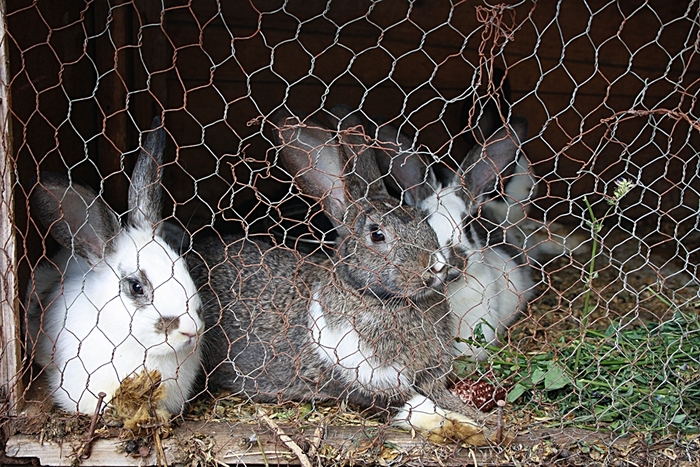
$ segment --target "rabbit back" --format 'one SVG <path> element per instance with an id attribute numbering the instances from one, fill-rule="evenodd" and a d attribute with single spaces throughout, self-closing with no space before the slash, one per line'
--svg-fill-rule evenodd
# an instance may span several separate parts
<path id="1" fill-rule="evenodd" d="M 215 390 L 226 389 L 262 402 L 276 401 L 280 398 L 287 400 L 299 400 L 314 392 L 307 385 L 317 378 L 321 366 L 311 353 L 302 351 L 309 346 L 307 315 L 291 304 L 302 292 L 294 283 L 295 271 L 299 263 L 293 252 L 283 249 L 272 250 L 270 245 L 235 237 L 209 237 L 195 236 L 193 251 L 188 257 L 190 268 L 198 286 L 203 305 L 203 315 L 207 331 L 204 350 L 208 386 Z M 306 370 L 308 384 L 298 373 Z"/>
<path id="2" fill-rule="evenodd" d="M 214 246 L 221 240 L 194 241 L 196 254 L 190 256 L 191 269 L 197 282 L 204 305 L 208 344 L 205 352 L 210 370 L 209 383 L 213 388 L 232 390 L 259 401 L 347 399 L 363 407 L 385 407 L 410 389 L 417 379 L 428 381 L 444 378 L 449 372 L 451 358 L 446 358 L 453 324 L 446 305 L 429 298 L 416 298 L 418 303 L 386 306 L 375 298 L 348 292 L 349 283 L 329 279 L 338 275 L 338 265 L 325 257 L 304 258 L 294 252 L 234 237 L 222 240 L 225 245 Z M 226 259 L 222 260 L 221 247 L 226 250 Z"/>

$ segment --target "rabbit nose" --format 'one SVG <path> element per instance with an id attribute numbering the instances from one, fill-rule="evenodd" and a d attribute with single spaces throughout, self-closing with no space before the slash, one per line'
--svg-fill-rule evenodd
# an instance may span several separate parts
<path id="1" fill-rule="evenodd" d="M 196 332 L 182 331 L 181 330 L 181 334 L 186 337 L 190 340 L 195 340 L 198 334 Z"/>
<path id="2" fill-rule="evenodd" d="M 197 342 L 199 334 L 195 331 L 195 332 L 190 331 L 180 330 L 180 334 L 185 337 L 187 344 L 185 345 L 193 345 Z"/>
<path id="3" fill-rule="evenodd" d="M 204 324 L 197 317 L 190 315 L 184 315 L 179 318 L 178 326 L 176 328 L 180 335 L 186 338 L 188 342 L 192 343 L 197 340 L 203 329 Z"/>
<path id="4" fill-rule="evenodd" d="M 445 256 L 441 252 L 437 252 L 432 259 L 433 263 L 431 267 L 431 272 L 437 276 L 445 270 L 447 266 L 447 262 Z"/>
<path id="5" fill-rule="evenodd" d="M 195 338 L 197 335 L 197 333 L 196 332 L 182 331 L 181 330 L 181 334 L 182 334 L 187 337 L 191 338 Z"/>

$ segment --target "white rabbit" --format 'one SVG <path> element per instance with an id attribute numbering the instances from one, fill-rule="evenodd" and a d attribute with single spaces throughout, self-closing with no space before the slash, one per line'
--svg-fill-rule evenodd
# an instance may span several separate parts
<path id="1" fill-rule="evenodd" d="M 403 193 L 404 201 L 423 210 L 428 217 L 428 222 L 435 231 L 448 262 L 460 273 L 457 279 L 449 283 L 447 293 L 452 312 L 457 317 L 454 335 L 459 338 L 453 347 L 457 356 L 466 355 L 476 359 L 484 359 L 487 355 L 486 348 L 460 341 L 473 339 L 478 325 L 487 344 L 497 345 L 499 335 L 515 320 L 526 305 L 534 287 L 529 265 L 525 263 L 523 254 L 490 234 L 482 225 L 482 220 L 478 215 L 486 193 L 493 191 L 499 174 L 506 175 L 505 170 L 513 165 L 519 146 L 527 131 L 527 121 L 514 116 L 509 127 L 498 132 L 482 146 L 478 145 L 470 151 L 456 174 L 444 184 L 438 181 L 432 169 L 418 153 L 411 151 L 411 141 L 394 127 L 386 124 L 379 127 L 378 138 L 385 151 L 377 151 L 379 165 L 388 183 L 397 185 Z"/>
<path id="2" fill-rule="evenodd" d="M 27 289 L 29 344 L 28 352 L 35 364 L 43 368 L 56 406 L 70 412 L 93 413 L 96 409 L 98 393 L 105 392 L 109 402 L 123 379 L 145 370 L 159 370 L 166 392 L 160 406 L 172 413 L 180 412 L 192 393 L 195 381 L 201 368 L 199 339 L 204 327 L 200 312 L 200 300 L 184 259 L 169 246 L 161 235 L 162 189 L 160 179 L 165 135 L 157 117 L 135 165 L 129 190 L 127 225 L 121 227 L 118 217 L 93 190 L 58 174 L 43 171 L 31 195 L 32 209 L 62 247 L 58 254 L 42 263 L 34 272 Z"/>

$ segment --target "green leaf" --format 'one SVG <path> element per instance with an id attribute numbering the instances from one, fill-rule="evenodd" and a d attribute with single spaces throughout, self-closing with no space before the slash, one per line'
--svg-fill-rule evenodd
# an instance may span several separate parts
<path id="1" fill-rule="evenodd" d="M 532 373 L 531 378 L 531 380 L 533 384 L 533 386 L 536 386 L 544 377 L 546 373 L 546 371 L 541 368 L 535 368 Z"/>
<path id="2" fill-rule="evenodd" d="M 562 367 L 558 365 L 553 365 L 547 372 L 544 378 L 545 390 L 554 390 L 563 388 L 572 383 L 571 379 Z"/>
<path id="3" fill-rule="evenodd" d="M 508 402 L 511 403 L 515 402 L 521 396 L 529 389 L 523 385 L 519 383 L 517 383 L 509 392 L 507 398 Z"/>
<path id="4" fill-rule="evenodd" d="M 678 414 L 672 418 L 671 423 L 675 424 L 679 424 L 683 422 L 686 419 L 687 415 L 685 414 Z"/>

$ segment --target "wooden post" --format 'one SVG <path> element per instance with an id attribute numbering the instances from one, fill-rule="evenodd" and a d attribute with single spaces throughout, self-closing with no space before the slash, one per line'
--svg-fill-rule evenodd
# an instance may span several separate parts
<path id="1" fill-rule="evenodd" d="M 14 216 L 12 141 L 10 124 L 9 57 L 7 38 L 6 9 L 5 0 L 0 0 L 0 340 L 0 414 L 15 416 L 19 409 L 18 404 L 21 387 L 21 379 L 19 370 L 20 354 L 19 336 L 18 293 L 16 278 L 16 254 Z"/>

